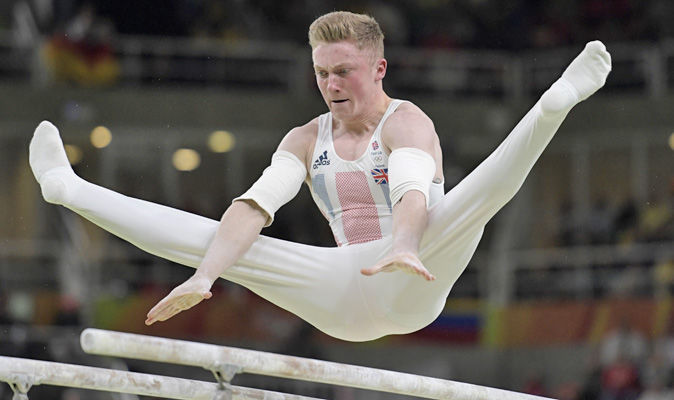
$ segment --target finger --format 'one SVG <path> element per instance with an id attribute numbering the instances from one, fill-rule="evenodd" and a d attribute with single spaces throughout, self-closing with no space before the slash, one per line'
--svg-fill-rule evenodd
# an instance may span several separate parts
<path id="1" fill-rule="evenodd" d="M 182 311 L 183 309 L 174 305 L 169 305 L 156 314 L 146 320 L 146 325 L 150 325 L 158 321 L 165 321 L 170 318 Z"/>
<path id="2" fill-rule="evenodd" d="M 165 307 L 160 310 L 156 310 L 155 312 L 149 313 L 148 314 L 146 319 L 145 324 L 149 326 L 156 322 L 161 320 L 160 318 L 164 313 L 167 308 Z"/>
<path id="3" fill-rule="evenodd" d="M 146 321 L 145 320 L 146 325 L 150 325 L 156 321 L 156 317 L 169 305 L 165 298 L 163 300 L 158 303 L 148 312 L 147 316 Z"/>
<path id="4" fill-rule="evenodd" d="M 381 263 L 369 268 L 365 268 L 361 269 L 361 273 L 365 275 L 370 276 L 376 274 L 380 272 L 391 272 L 394 268 L 393 264 L 391 263 Z"/>
<path id="5" fill-rule="evenodd" d="M 421 276 L 428 281 L 432 281 L 435 280 L 435 276 L 430 273 L 421 262 L 417 257 L 409 257 L 405 259 L 407 268 L 409 268 L 415 273 Z"/>
<path id="6" fill-rule="evenodd" d="M 159 321 L 165 321 L 171 318 L 184 310 L 183 308 L 175 306 L 174 306 L 165 310 L 165 312 L 157 317 L 158 322 Z"/>
<path id="7" fill-rule="evenodd" d="M 427 281 L 431 281 L 435 280 L 435 277 L 428 271 L 424 269 L 421 274 Z"/>
<path id="8" fill-rule="evenodd" d="M 365 275 L 370 276 L 375 274 L 379 272 L 383 269 L 385 265 L 379 264 L 375 264 L 377 265 L 367 268 L 365 268 L 361 269 L 361 273 Z"/>
<path id="9" fill-rule="evenodd" d="M 192 293 L 174 297 L 170 295 L 155 306 L 147 315 L 146 324 L 150 325 L 156 321 L 164 321 L 170 318 L 180 312 L 189 309 L 203 300 L 203 299 L 212 297 L 212 293 L 209 291 L 201 294 Z"/>
<path id="10" fill-rule="evenodd" d="M 428 281 L 432 281 L 436 279 L 435 278 L 426 268 L 422 266 L 416 265 L 414 267 L 418 274 L 424 278 Z"/>
<path id="11" fill-rule="evenodd" d="M 148 312 L 148 317 L 152 317 L 164 313 L 165 309 L 171 307 L 177 308 L 181 311 L 192 307 L 204 299 L 212 298 L 212 292 L 208 291 L 200 294 L 194 293 L 190 293 L 177 296 L 170 294 L 163 299 Z"/>
<path id="12" fill-rule="evenodd" d="M 175 303 L 179 301 L 181 298 L 176 298 L 169 295 L 163 299 L 148 312 L 146 321 L 144 322 L 148 325 L 150 325 L 158 320 L 161 321 L 161 317 L 167 313 L 170 309 L 175 307 Z"/>

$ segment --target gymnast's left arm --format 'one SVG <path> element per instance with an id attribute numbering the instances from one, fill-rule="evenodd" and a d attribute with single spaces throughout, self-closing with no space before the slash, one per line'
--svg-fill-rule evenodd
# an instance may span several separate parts
<path id="1" fill-rule="evenodd" d="M 399 270 L 419 275 L 429 281 L 436 279 L 425 267 L 418 256 L 420 242 L 427 225 L 428 196 L 430 185 L 435 175 L 436 165 L 433 156 L 436 148 L 437 136 L 431 120 L 417 108 L 408 110 L 399 110 L 392 114 L 382 131 L 382 139 L 386 147 L 392 151 L 389 157 L 389 184 L 391 201 L 393 208 L 393 240 L 391 252 L 370 268 L 365 268 L 361 272 L 366 275 Z"/>

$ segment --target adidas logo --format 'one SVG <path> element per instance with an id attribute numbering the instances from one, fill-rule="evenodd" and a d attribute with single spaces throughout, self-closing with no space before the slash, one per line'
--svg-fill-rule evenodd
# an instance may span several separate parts
<path id="1" fill-rule="evenodd" d="M 319 168 L 319 166 L 324 165 L 330 165 L 330 160 L 328 159 L 327 150 L 315 160 L 312 166 L 313 170 Z"/>

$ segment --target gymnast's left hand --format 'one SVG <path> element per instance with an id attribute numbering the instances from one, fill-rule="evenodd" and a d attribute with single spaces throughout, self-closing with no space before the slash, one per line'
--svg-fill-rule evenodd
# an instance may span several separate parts
<path id="1" fill-rule="evenodd" d="M 212 294 L 210 290 L 212 283 L 208 278 L 198 275 L 194 275 L 183 283 L 175 288 L 148 312 L 145 324 L 150 325 L 157 321 L 164 321 L 179 313 L 192 307 L 201 302 L 202 300 L 211 298 Z"/>
<path id="2" fill-rule="evenodd" d="M 409 251 L 403 252 L 395 252 L 381 259 L 373 267 L 360 269 L 362 274 L 369 276 L 382 272 L 386 272 L 401 271 L 421 276 L 428 281 L 432 281 L 436 279 L 425 267 L 417 255 L 413 252 Z"/>

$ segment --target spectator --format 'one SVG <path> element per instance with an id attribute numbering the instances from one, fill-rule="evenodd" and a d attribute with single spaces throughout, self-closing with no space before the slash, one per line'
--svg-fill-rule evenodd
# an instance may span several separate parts
<path id="1" fill-rule="evenodd" d="M 639 400 L 670 400 L 674 399 L 674 393 L 667 388 L 667 383 L 669 379 L 670 371 L 665 365 L 664 359 L 663 355 L 654 349 L 647 362 L 642 372 L 644 390 L 639 397 Z"/>
<path id="2" fill-rule="evenodd" d="M 595 202 L 588 217 L 586 229 L 588 233 L 590 244 L 597 245 L 609 244 L 613 242 L 614 226 L 614 219 L 608 203 L 604 197 L 600 197 Z"/>
<path id="3" fill-rule="evenodd" d="M 634 242 L 636 238 L 636 230 L 638 222 L 638 210 L 634 199 L 628 198 L 618 209 L 614 221 L 614 226 L 616 239 L 619 244 L 629 244 Z"/>
<path id="4" fill-rule="evenodd" d="M 78 301 L 72 296 L 66 294 L 62 294 L 59 300 L 59 307 L 58 312 L 55 318 L 54 325 L 61 326 L 80 326 L 80 306 Z"/>
<path id="5" fill-rule="evenodd" d="M 601 389 L 600 400 L 634 400 L 638 397 L 640 389 L 639 374 L 638 369 L 635 363 L 619 354 L 618 358 L 603 368 L 601 378 Z"/>
<path id="6" fill-rule="evenodd" d="M 57 32 L 45 43 L 42 54 L 51 82 L 65 82 L 88 87 L 109 85 L 115 82 L 119 74 L 119 65 L 113 52 L 111 44 L 112 36 L 112 26 L 97 16 L 94 7 L 89 3 L 85 3 L 67 25 L 63 32 Z"/>
<path id="7" fill-rule="evenodd" d="M 654 294 L 656 297 L 665 298 L 674 290 L 674 258 L 664 257 L 660 259 L 656 259 L 653 268 Z"/>
<path id="8" fill-rule="evenodd" d="M 602 341 L 600 345 L 600 356 L 602 365 L 607 366 L 614 365 L 621 360 L 639 365 L 645 360 L 647 353 L 647 344 L 643 335 L 631 326 L 630 321 L 626 318 L 622 318 L 617 328 L 608 334 Z"/>
<path id="9" fill-rule="evenodd" d="M 648 242 L 656 242 L 670 240 L 674 237 L 674 178 L 672 178 L 667 191 L 663 193 L 659 193 L 653 201 L 647 202 L 645 209 L 640 213 L 639 229 L 638 233 L 639 239 Z"/>

